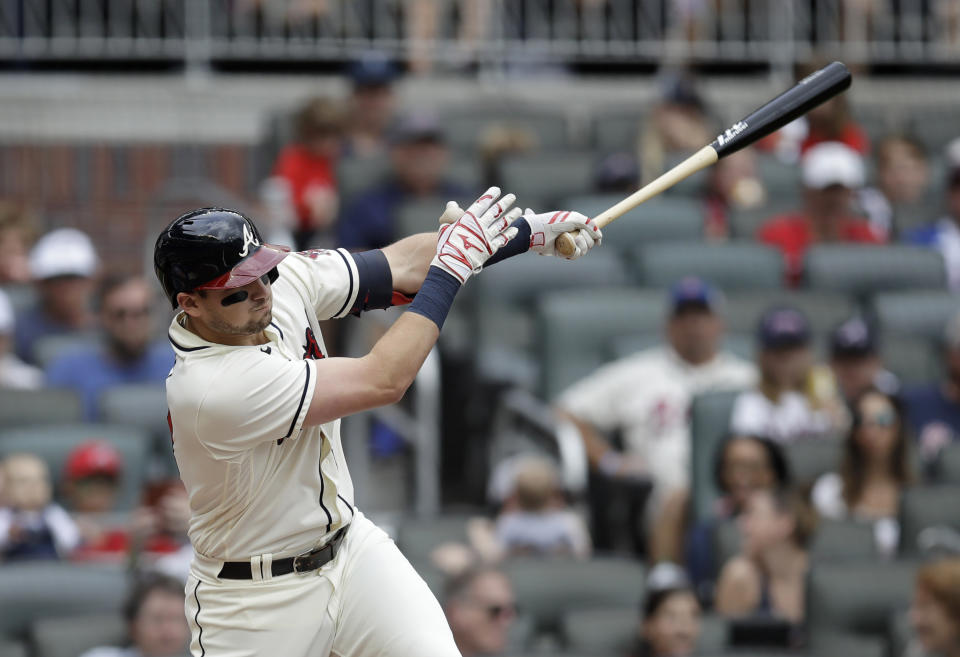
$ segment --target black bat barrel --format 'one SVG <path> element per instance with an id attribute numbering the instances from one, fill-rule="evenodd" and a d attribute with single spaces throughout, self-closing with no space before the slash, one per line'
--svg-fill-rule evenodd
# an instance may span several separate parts
<path id="1" fill-rule="evenodd" d="M 764 137 L 848 88 L 851 83 L 851 74 L 844 64 L 835 61 L 803 79 L 793 87 L 725 130 L 711 145 L 721 158 L 744 148 Z"/>

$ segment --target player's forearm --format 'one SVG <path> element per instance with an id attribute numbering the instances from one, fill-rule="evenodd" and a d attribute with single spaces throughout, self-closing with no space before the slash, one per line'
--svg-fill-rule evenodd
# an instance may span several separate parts
<path id="1" fill-rule="evenodd" d="M 435 233 L 421 233 L 404 238 L 386 247 L 382 250 L 389 264 L 393 279 L 393 289 L 408 295 L 413 295 L 420 289 L 428 270 L 430 263 L 436 252 L 437 237 Z"/>

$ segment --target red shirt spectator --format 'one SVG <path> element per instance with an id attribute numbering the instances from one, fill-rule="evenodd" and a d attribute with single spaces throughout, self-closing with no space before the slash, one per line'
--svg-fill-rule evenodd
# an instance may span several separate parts
<path id="1" fill-rule="evenodd" d="M 333 163 L 326 157 L 316 155 L 306 147 L 299 144 L 292 144 L 282 150 L 275 165 L 274 175 L 281 177 L 288 182 L 298 221 L 298 226 L 301 230 L 310 228 L 312 224 L 311 198 L 318 193 L 336 195 L 336 181 Z"/>
<path id="2" fill-rule="evenodd" d="M 864 156 L 868 155 L 870 151 L 869 139 L 865 131 L 858 125 L 851 121 L 844 124 L 833 134 L 819 131 L 812 124 L 808 134 L 801 144 L 801 155 L 805 154 L 814 146 L 826 142 L 837 142 L 842 143 Z"/>
<path id="3" fill-rule="evenodd" d="M 804 207 L 798 211 L 776 216 L 764 223 L 757 232 L 757 240 L 778 247 L 785 257 L 787 284 L 797 286 L 802 278 L 804 256 L 810 246 L 817 243 L 848 242 L 877 244 L 883 241 L 872 229 L 866 220 L 852 215 L 850 210 L 854 193 L 864 182 L 864 170 L 862 160 L 857 153 L 845 145 L 835 142 L 827 142 L 810 149 L 802 163 L 802 176 L 804 188 Z"/>

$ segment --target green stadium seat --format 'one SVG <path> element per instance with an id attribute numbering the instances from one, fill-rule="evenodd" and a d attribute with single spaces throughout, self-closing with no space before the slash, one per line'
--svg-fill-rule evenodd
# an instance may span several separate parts
<path id="1" fill-rule="evenodd" d="M 404 520 L 398 527 L 397 545 L 407 558 L 421 562 L 427 561 L 433 549 L 443 543 L 452 542 L 468 544 L 466 530 L 467 522 L 477 514 L 450 514 L 438 516 L 434 518 L 423 518 L 411 517 Z"/>
<path id="2" fill-rule="evenodd" d="M 0 635 L 16 639 L 26 639 L 31 624 L 43 618 L 60 618 L 84 614 L 119 613 L 127 590 L 127 578 L 124 566 L 86 563 L 80 564 L 44 561 L 3 566 L 0 570 L 0 624 Z"/>
<path id="3" fill-rule="evenodd" d="M 37 390 L 24 390 L 4 389 L 0 399 L 0 427 L 32 426 L 40 424 L 72 423 L 82 421 L 83 411 L 80 399 L 73 390 L 65 389 L 48 388 Z"/>
<path id="4" fill-rule="evenodd" d="M 99 646 L 121 646 L 127 642 L 127 632 L 124 621 L 119 613 L 113 614 L 90 615 L 62 618 L 42 618 L 31 624 L 30 635 L 35 657 L 76 657 L 86 651 Z"/>
<path id="5" fill-rule="evenodd" d="M 587 375 L 608 360 L 608 344 L 611 339 L 642 332 L 655 332 L 662 326 L 665 309 L 663 292 L 656 290 L 604 288 L 578 291 L 558 291 L 543 296 L 537 307 L 537 334 L 541 367 L 541 391 L 545 399 L 552 400 L 570 385 Z"/>
<path id="6" fill-rule="evenodd" d="M 769 199 L 794 199 L 799 207 L 801 193 L 800 165 L 783 163 L 775 157 L 761 155 L 757 161 L 757 172 Z"/>
<path id="7" fill-rule="evenodd" d="M 732 208 L 729 213 L 729 227 L 732 238 L 740 240 L 751 240 L 755 239 L 756 232 L 765 221 L 779 214 L 796 210 L 801 201 L 793 197 L 775 197 L 767 199 L 764 204 L 747 208 Z"/>
<path id="8" fill-rule="evenodd" d="M 642 245 L 657 242 L 700 241 L 703 237 L 704 215 L 703 202 L 699 199 L 661 196 L 650 200 L 621 217 L 616 221 L 603 229 L 603 247 L 616 249 L 620 253 L 627 253 Z M 623 199 L 623 195 L 594 195 L 568 198 L 562 206 L 593 218 Z"/>
<path id="9" fill-rule="evenodd" d="M 850 632 L 831 632 L 814 635 L 807 652 L 814 657 L 830 657 L 834 656 L 853 657 L 887 657 L 887 646 L 885 637 L 875 636 L 864 636 Z"/>
<path id="10" fill-rule="evenodd" d="M 725 563 L 735 556 L 740 552 L 741 544 L 741 535 L 736 521 L 728 519 L 714 524 L 713 531 L 712 541 L 714 556 L 714 561 L 718 571 L 714 574 L 718 576 Z"/>
<path id="11" fill-rule="evenodd" d="M 731 414 L 734 403 L 740 391 L 725 391 L 696 395 L 691 405 L 691 421 L 692 507 L 695 520 L 705 520 L 713 516 L 713 505 L 719 493 L 716 489 L 713 475 L 715 452 L 728 434 Z"/>
<path id="12" fill-rule="evenodd" d="M 913 581 L 916 564 L 902 561 L 886 562 L 880 567 L 874 562 L 843 561 L 835 563 L 824 563 L 814 562 L 807 579 L 806 616 L 811 641 L 816 641 L 821 636 L 829 637 L 833 633 L 852 633 L 882 638 L 887 636 L 889 614 L 896 609 L 906 607 L 909 603 L 913 588 Z"/>
<path id="13" fill-rule="evenodd" d="M 171 434 L 167 419 L 166 393 L 164 384 L 128 384 L 111 387 L 105 390 L 100 399 L 100 407 L 104 423 L 136 427 L 150 434 L 152 441 L 151 455 L 156 464 L 166 473 L 174 477 L 179 475 L 171 443 Z"/>
<path id="14" fill-rule="evenodd" d="M 463 208 L 464 199 L 442 199 L 438 197 L 408 201 L 401 207 L 397 216 L 397 223 L 395 232 L 398 237 L 404 237 L 418 233 L 427 232 L 436 232 L 440 225 L 439 220 L 445 209 L 447 200 L 457 200 Z"/>
<path id="15" fill-rule="evenodd" d="M 960 443 L 955 442 L 944 449 L 940 456 L 938 464 L 938 480 L 944 483 L 953 484 L 960 486 Z"/>
<path id="16" fill-rule="evenodd" d="M 904 655 L 908 645 L 913 638 L 913 632 L 909 616 L 909 612 L 905 610 L 897 610 L 891 613 L 889 624 L 888 640 L 890 648 L 889 654 L 896 656 Z"/>
<path id="17" fill-rule="evenodd" d="M 337 183 L 342 211 L 348 207 L 353 198 L 363 191 L 378 183 L 386 177 L 389 171 L 389 159 L 380 157 L 371 157 L 361 158 L 347 157 L 341 159 L 337 165 Z"/>
<path id="18" fill-rule="evenodd" d="M 500 104 L 496 106 L 482 107 L 475 106 L 456 108 L 447 108 L 442 111 L 443 124 L 448 143 L 454 148 L 463 151 L 477 149 L 488 134 L 494 131 L 505 130 L 516 131 L 528 134 L 533 140 L 535 148 L 542 151 L 554 151 L 569 148 L 571 144 L 566 117 L 561 113 L 547 112 L 537 109 Z"/>
<path id="19" fill-rule="evenodd" d="M 702 199 L 708 188 L 710 173 L 709 169 L 703 169 L 670 186 L 664 193 L 666 198 Z M 693 154 L 688 151 L 669 151 L 665 154 L 663 171 L 656 173 L 659 175 L 677 166 Z"/>
<path id="20" fill-rule="evenodd" d="M 123 462 L 123 475 L 116 510 L 131 509 L 139 503 L 146 474 L 150 443 L 150 436 L 139 428 L 114 425 L 82 424 L 66 424 L 16 428 L 0 431 L 0 459 L 12 453 L 27 452 L 35 454 L 45 461 L 49 467 L 52 481 L 60 482 L 68 453 L 77 445 L 91 439 L 102 439 L 111 443 L 120 452 Z"/>
<path id="21" fill-rule="evenodd" d="M 577 609 L 627 607 L 638 609 L 644 593 L 644 567 L 634 560 L 622 558 L 596 558 L 585 561 L 565 559 L 522 558 L 506 561 L 503 568 L 512 582 L 518 606 L 533 618 L 537 631 L 559 634 L 562 614 Z"/>
<path id="22" fill-rule="evenodd" d="M 784 446 L 785 453 L 791 469 L 791 473 L 796 483 L 801 486 L 812 485 L 818 477 L 829 472 L 837 471 L 841 462 L 843 446 L 843 440 L 834 438 L 822 438 L 822 439 L 798 441 Z"/>
<path id="23" fill-rule="evenodd" d="M 892 292 L 877 294 L 871 302 L 884 336 L 903 335 L 925 338 L 932 341 L 942 340 L 947 322 L 960 311 L 960 296 L 945 290 L 914 290 L 907 292 Z"/>
<path id="24" fill-rule="evenodd" d="M 512 155 L 503 159 L 500 169 L 501 180 L 510 181 L 509 191 L 517 195 L 518 203 L 525 208 L 531 208 L 538 212 L 562 209 L 561 201 L 571 196 L 587 194 L 592 190 L 595 164 L 594 157 L 591 153 L 573 151 L 561 153 Z"/>
<path id="25" fill-rule="evenodd" d="M 6 294 L 13 308 L 15 316 L 19 316 L 37 303 L 37 295 L 35 287 L 29 284 L 4 284 L 2 289 Z"/>
<path id="26" fill-rule="evenodd" d="M 768 309 L 774 306 L 787 306 L 797 308 L 805 314 L 811 326 L 815 343 L 820 342 L 839 323 L 856 313 L 857 307 L 849 297 L 828 292 L 800 291 L 758 291 L 732 291 L 726 295 L 726 302 L 724 308 L 724 319 L 728 331 L 739 332 L 754 335 L 760 316 Z"/>
<path id="27" fill-rule="evenodd" d="M 832 561 L 843 561 L 856 560 L 862 562 L 867 562 L 878 558 L 875 541 L 873 524 L 868 522 L 848 521 L 841 521 L 821 518 L 810 546 L 812 560 L 817 564 Z"/>
<path id="28" fill-rule="evenodd" d="M 899 516 L 901 532 L 900 539 L 900 554 L 907 556 L 916 556 L 922 552 L 918 540 L 922 531 L 930 527 L 946 527 L 960 532 L 960 485 L 938 485 L 936 486 L 915 486 L 907 489 L 901 494 Z"/>
<path id="29" fill-rule="evenodd" d="M 74 350 L 85 350 L 97 348 L 100 344 L 99 338 L 91 333 L 82 333 L 80 334 L 58 335 L 48 336 L 38 339 L 34 347 L 34 355 L 38 366 L 45 369 L 61 355 Z"/>
<path id="30" fill-rule="evenodd" d="M 18 641 L 0 640 L 0 657 L 30 657 L 25 643 Z"/>
<path id="31" fill-rule="evenodd" d="M 637 108 L 597 115 L 593 116 L 591 129 L 593 146 L 601 153 L 618 152 L 622 151 L 631 152 L 636 151 L 642 120 L 643 110 Z"/>
<path id="32" fill-rule="evenodd" d="M 621 655 L 630 654 L 636 643 L 640 621 L 640 609 L 633 607 L 613 607 L 615 608 L 584 609 L 569 611 L 562 616 L 562 628 L 563 644 L 568 651 L 589 655 Z M 728 627 L 726 619 L 713 615 L 707 614 L 701 617 L 701 631 L 697 647 L 696 654 L 700 654 L 722 650 L 727 642 Z"/>
<path id="33" fill-rule="evenodd" d="M 779 251 L 759 244 L 742 242 L 731 242 L 722 244 L 669 243 L 645 245 L 634 252 L 639 278 L 643 285 L 654 287 L 667 287 L 684 276 L 697 275 L 720 287 L 725 293 L 734 290 L 773 290 L 782 288 L 784 264 Z"/>
<path id="34" fill-rule="evenodd" d="M 919 247 L 900 245 L 880 246 L 876 245 L 831 244 L 812 247 L 805 256 L 806 284 L 809 288 L 863 297 L 873 293 L 890 290 L 923 289 L 943 289 L 945 284 L 945 271 L 942 258 L 936 251 Z"/>
<path id="35" fill-rule="evenodd" d="M 898 335 L 896 336 L 884 336 L 880 345 L 880 354 L 885 366 L 900 378 L 901 382 L 906 385 L 923 384 L 936 380 L 943 374 L 943 364 L 939 347 L 926 339 Z"/>

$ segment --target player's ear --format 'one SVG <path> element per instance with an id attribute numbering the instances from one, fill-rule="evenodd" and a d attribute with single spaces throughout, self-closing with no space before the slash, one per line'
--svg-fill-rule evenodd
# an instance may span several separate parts
<path id="1" fill-rule="evenodd" d="M 194 316 L 198 315 L 199 307 L 197 294 L 193 293 L 181 292 L 177 294 L 177 301 L 180 307 L 189 315 Z"/>

